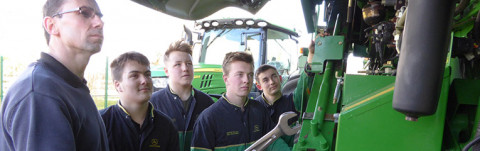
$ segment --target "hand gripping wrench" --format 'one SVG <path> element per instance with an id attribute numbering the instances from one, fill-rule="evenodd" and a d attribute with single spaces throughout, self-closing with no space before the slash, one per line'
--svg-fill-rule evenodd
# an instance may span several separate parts
<path id="1" fill-rule="evenodd" d="M 246 151 L 261 151 L 265 149 L 278 138 L 284 135 L 292 135 L 297 133 L 301 128 L 301 124 L 298 124 L 292 128 L 288 124 L 288 120 L 296 116 L 297 114 L 293 112 L 286 112 L 279 116 L 279 121 L 275 128 L 258 140 L 252 145 L 245 150 Z"/>

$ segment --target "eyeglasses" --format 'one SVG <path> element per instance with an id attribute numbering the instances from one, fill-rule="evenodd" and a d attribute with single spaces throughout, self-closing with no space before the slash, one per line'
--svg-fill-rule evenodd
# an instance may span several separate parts
<path id="1" fill-rule="evenodd" d="M 101 12 L 96 12 L 93 8 L 85 6 L 80 6 L 82 7 L 79 7 L 75 9 L 70 10 L 62 12 L 60 12 L 52 16 L 52 18 L 56 16 L 60 16 L 64 14 L 74 12 L 78 12 L 84 16 L 82 17 L 88 18 L 92 18 L 96 15 L 101 18 L 102 16 L 103 18 L 103 14 L 99 13 Z"/>

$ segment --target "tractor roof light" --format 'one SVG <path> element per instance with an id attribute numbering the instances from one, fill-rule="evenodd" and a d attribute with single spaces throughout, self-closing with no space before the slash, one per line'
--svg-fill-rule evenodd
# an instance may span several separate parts
<path id="1" fill-rule="evenodd" d="M 239 26 L 242 25 L 243 25 L 244 21 L 243 23 L 243 20 L 235 20 L 235 24 Z"/>
<path id="2" fill-rule="evenodd" d="M 217 27 L 219 24 L 220 23 L 216 21 L 212 21 L 211 24 L 213 27 Z"/>
<path id="3" fill-rule="evenodd" d="M 250 25 L 248 26 L 254 25 L 255 22 L 252 20 L 247 20 L 246 23 L 246 25 Z"/>
<path id="4" fill-rule="evenodd" d="M 206 28 L 210 27 L 210 23 L 208 22 L 204 22 L 203 25 L 203 27 L 208 27 Z"/>
<path id="5" fill-rule="evenodd" d="M 264 21 L 259 21 L 261 22 L 257 22 L 257 25 L 260 27 L 264 27 L 268 25 L 268 23 Z"/>

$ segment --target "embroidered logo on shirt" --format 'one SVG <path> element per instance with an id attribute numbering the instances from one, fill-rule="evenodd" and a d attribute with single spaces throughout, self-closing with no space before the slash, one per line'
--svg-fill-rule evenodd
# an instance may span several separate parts
<path id="1" fill-rule="evenodd" d="M 253 132 L 259 132 L 260 130 L 259 125 L 254 125 L 254 129 Z"/>
<path id="2" fill-rule="evenodd" d="M 151 147 L 155 147 L 159 148 L 161 146 L 157 144 L 159 143 L 158 139 L 152 139 L 151 141 L 151 145 L 148 146 Z"/>
<path id="3" fill-rule="evenodd" d="M 240 133 L 237 131 L 231 131 L 226 133 L 227 135 L 228 136 L 233 135 L 237 135 Z"/>

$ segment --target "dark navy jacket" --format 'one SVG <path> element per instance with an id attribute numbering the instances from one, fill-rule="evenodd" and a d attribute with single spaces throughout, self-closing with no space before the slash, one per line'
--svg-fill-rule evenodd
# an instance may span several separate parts
<path id="1" fill-rule="evenodd" d="M 289 118 L 288 124 L 291 125 L 295 123 L 298 119 L 299 115 L 299 113 L 296 109 L 293 101 L 293 97 L 294 93 L 290 93 L 289 95 L 283 95 L 271 105 L 268 102 L 264 96 L 263 92 L 262 95 L 258 96 L 255 100 L 257 101 L 265 107 L 266 107 L 268 111 L 271 118 L 275 125 L 278 123 L 280 115 L 284 113 L 285 112 L 292 111 L 298 114 L 294 117 L 290 119 Z M 281 137 L 286 143 L 287 143 L 289 147 L 293 147 L 294 143 L 294 135 L 290 136 L 285 135 Z"/>
<path id="2" fill-rule="evenodd" d="M 241 111 L 241 108 L 229 103 L 225 97 L 222 97 L 214 104 L 202 112 L 197 120 L 194 127 L 192 139 L 192 150 L 241 150 L 245 149 L 273 128 L 273 124 L 265 108 L 259 103 L 253 100 L 247 100 L 244 106 L 244 112 Z"/>
<path id="3" fill-rule="evenodd" d="M 275 125 L 277 124 L 280 116 L 282 114 L 285 112 L 292 111 L 298 114 L 298 112 L 295 107 L 293 100 L 293 94 L 295 93 L 291 93 L 288 95 L 283 95 L 271 105 L 268 102 L 264 96 L 263 92 L 262 95 L 258 96 L 255 100 L 261 104 L 265 107 L 266 107 L 269 112 L 269 114 L 273 121 Z M 295 117 L 289 120 L 289 125 L 293 124 L 294 122 L 298 120 L 298 116 Z"/>
<path id="4" fill-rule="evenodd" d="M 48 54 L 42 53 L 40 59 L 35 63 L 31 64 L 12 86 L 4 99 L 0 113 L 0 151 L 21 150 L 35 150 L 39 151 L 43 150 L 50 151 L 54 150 L 101 151 L 108 151 L 108 141 L 103 122 L 91 97 L 85 82 Z"/>
<path id="5" fill-rule="evenodd" d="M 149 108 L 147 111 L 147 115 L 142 126 L 141 126 L 133 121 L 129 114 L 120 104 L 110 106 L 110 107 L 99 111 L 101 114 L 106 126 L 110 149 L 113 151 L 175 151 L 179 150 L 177 131 L 173 124 L 167 116 L 155 109 L 149 103 Z"/>
<path id="6" fill-rule="evenodd" d="M 193 126 L 196 120 L 202 111 L 214 103 L 212 99 L 206 94 L 194 88 L 192 91 L 193 98 L 190 105 L 189 110 L 186 115 L 183 115 L 184 112 L 183 105 L 178 95 L 171 93 L 169 85 L 167 87 L 161 90 L 154 93 L 149 101 L 154 105 L 154 107 L 164 113 L 171 118 L 178 131 L 180 142 L 180 150 L 189 150 Z"/>

